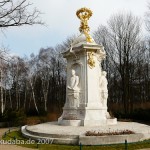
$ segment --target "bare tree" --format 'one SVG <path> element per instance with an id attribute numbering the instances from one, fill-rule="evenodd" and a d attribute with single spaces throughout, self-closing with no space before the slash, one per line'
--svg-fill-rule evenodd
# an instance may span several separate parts
<path id="1" fill-rule="evenodd" d="M 117 75 L 117 79 L 120 80 L 120 87 L 122 95 L 122 100 L 124 104 L 124 109 L 126 114 L 128 111 L 131 98 L 130 91 L 131 93 L 130 85 L 132 81 L 131 79 L 132 75 L 134 72 L 134 67 L 131 65 L 134 64 L 135 58 L 139 55 L 139 51 L 140 45 L 139 47 L 140 39 L 140 22 L 139 18 L 134 16 L 130 13 L 128 14 L 118 14 L 111 16 L 110 20 L 108 22 L 108 27 L 101 27 L 95 32 L 96 40 L 99 40 L 99 42 L 103 43 L 106 49 L 108 60 L 111 64 L 112 69 L 111 73 L 114 69 L 113 76 Z M 101 34 L 103 36 L 100 38 Z"/>
<path id="2" fill-rule="evenodd" d="M 28 25 L 39 24 L 43 24 L 43 23 L 39 18 L 41 12 L 35 8 L 34 9 L 33 11 L 29 11 L 29 6 L 33 4 L 30 3 L 26 1 L 28 0 L 18 0 L 20 1 L 14 0 L 0 0 L 0 28 L 4 28 L 12 26 L 17 26 Z"/>
<path id="3" fill-rule="evenodd" d="M 146 13 L 146 27 L 147 31 L 149 31 L 150 33 L 150 3 L 148 3 L 148 9 Z"/>
<path id="4" fill-rule="evenodd" d="M 0 80 L 1 78 L 0 83 L 1 85 L 0 86 L 1 100 L 1 112 L 3 115 L 4 109 L 4 103 L 3 90 L 3 72 L 1 68 L 0 73 Z M 2 65 L 2 60 L 1 63 Z"/>
<path id="5" fill-rule="evenodd" d="M 31 58 L 29 62 L 28 63 L 28 78 L 29 84 L 31 88 L 31 96 L 30 100 L 32 100 L 33 98 L 34 105 L 37 112 L 39 115 L 39 111 L 36 99 L 35 89 L 35 85 L 37 80 L 37 58 L 38 57 L 34 56 L 34 54 L 31 54 Z"/>
<path id="6" fill-rule="evenodd" d="M 5 60 L 4 53 L 6 50 L 4 49 L 2 50 L 0 50 L 0 99 L 1 111 L 2 115 L 3 115 L 5 107 L 4 96 L 4 71 L 6 68 L 6 64 Z"/>
<path id="7" fill-rule="evenodd" d="M 50 99 L 51 103 L 55 103 L 57 106 L 57 107 L 61 108 L 61 102 L 60 94 L 57 94 L 61 91 L 58 91 L 58 90 L 62 89 L 58 86 L 61 86 L 61 77 L 65 74 L 64 71 L 64 67 L 65 63 L 60 53 L 64 48 L 65 47 L 64 45 L 62 46 L 60 45 L 55 48 L 50 47 L 46 49 L 41 49 L 38 56 L 39 57 L 38 66 L 38 72 L 42 83 L 42 87 L 44 103 L 45 106 L 44 107 L 45 112 L 47 112 L 48 96 L 48 95 L 52 95 L 49 97 L 49 101 Z M 54 89 L 59 89 L 56 91 L 58 92 L 53 92 L 56 90 Z"/>

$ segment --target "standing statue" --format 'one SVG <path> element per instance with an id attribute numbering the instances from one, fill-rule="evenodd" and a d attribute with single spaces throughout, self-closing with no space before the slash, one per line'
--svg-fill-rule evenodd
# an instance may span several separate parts
<path id="1" fill-rule="evenodd" d="M 68 89 L 68 93 L 67 97 L 68 101 L 68 105 L 71 107 L 78 107 L 79 105 L 79 93 L 80 89 L 78 85 L 79 85 L 79 76 L 77 76 L 75 71 L 73 68 L 71 71 L 71 75 L 72 75 L 70 79 L 70 83 L 67 87 Z"/>
<path id="2" fill-rule="evenodd" d="M 100 78 L 100 85 L 101 95 L 102 105 L 105 107 L 107 107 L 107 103 L 108 93 L 108 89 L 107 88 L 108 82 L 106 78 L 106 74 L 108 74 L 104 71 L 102 71 L 102 74 Z"/>

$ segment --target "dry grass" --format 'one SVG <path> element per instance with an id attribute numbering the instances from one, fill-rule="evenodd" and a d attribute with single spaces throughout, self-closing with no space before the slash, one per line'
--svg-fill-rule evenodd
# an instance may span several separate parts
<path id="1" fill-rule="evenodd" d="M 59 114 L 53 113 L 49 113 L 45 116 L 35 116 L 27 117 L 26 122 L 27 125 L 33 125 L 42 123 L 47 122 L 53 121 L 57 121 L 59 116 L 61 115 Z"/>

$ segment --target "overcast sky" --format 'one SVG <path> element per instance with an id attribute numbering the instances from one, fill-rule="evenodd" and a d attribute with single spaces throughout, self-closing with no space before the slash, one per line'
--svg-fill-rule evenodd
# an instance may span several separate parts
<path id="1" fill-rule="evenodd" d="M 100 24 L 106 24 L 110 16 L 118 12 L 131 12 L 135 15 L 140 16 L 138 17 L 144 18 L 144 15 L 147 10 L 147 5 L 150 0 L 30 0 L 33 4 L 36 7 L 43 13 L 41 17 L 43 21 L 47 23 L 47 27 L 35 25 L 36 26 L 13 27 L 10 28 L 5 31 L 5 36 L 0 33 L 0 44 L 8 47 L 11 53 L 17 54 L 21 56 L 28 55 L 28 56 L 32 53 L 37 54 L 41 47 L 45 48 L 50 46 L 54 46 L 60 43 L 65 40 L 69 36 L 79 33 L 78 29 L 80 25 L 80 21 L 76 16 L 76 12 L 79 8 L 84 7 L 88 7 L 93 11 L 93 15 L 89 22 L 90 28 L 91 28 L 91 32 L 97 29 Z"/>

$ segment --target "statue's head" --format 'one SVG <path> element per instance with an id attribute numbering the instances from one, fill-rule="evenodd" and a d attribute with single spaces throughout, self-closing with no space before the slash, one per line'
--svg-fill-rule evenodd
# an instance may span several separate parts
<path id="1" fill-rule="evenodd" d="M 76 75 L 74 74 L 76 73 L 74 69 L 72 69 L 71 72 L 72 75 Z"/>
<path id="2" fill-rule="evenodd" d="M 105 76 L 107 75 L 107 72 L 106 71 L 102 71 L 102 75 Z"/>

